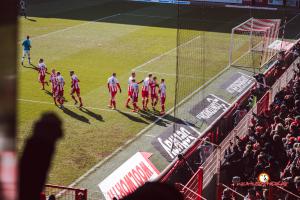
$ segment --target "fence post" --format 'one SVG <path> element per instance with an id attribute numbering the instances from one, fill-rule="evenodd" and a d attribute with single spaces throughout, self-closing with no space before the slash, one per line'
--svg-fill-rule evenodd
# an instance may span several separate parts
<path id="1" fill-rule="evenodd" d="M 198 200 L 201 200 L 201 197 L 199 196 L 202 196 L 203 184 L 203 169 L 204 168 L 200 167 L 198 173 L 198 193 L 199 195 Z"/>
<path id="2" fill-rule="evenodd" d="M 221 146 L 217 146 L 217 170 L 216 177 L 217 181 L 216 179 L 217 183 L 217 193 L 218 197 L 221 191 L 220 177 L 221 161 Z"/>

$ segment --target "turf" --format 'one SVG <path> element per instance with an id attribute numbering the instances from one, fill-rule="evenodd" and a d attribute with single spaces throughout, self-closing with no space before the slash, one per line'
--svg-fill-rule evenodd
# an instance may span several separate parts
<path id="1" fill-rule="evenodd" d="M 67 9 L 61 5 L 57 1 L 32 4 L 30 20 L 19 19 L 19 38 L 20 42 L 26 35 L 32 36 L 32 61 L 35 65 L 39 58 L 44 58 L 48 69 L 54 68 L 62 73 L 66 81 L 65 95 L 68 102 L 64 112 L 51 104 L 52 100 L 49 94 L 50 88 L 48 87 L 46 92 L 41 90 L 37 78 L 37 71 L 25 62 L 25 67 L 18 65 L 18 150 L 22 151 L 26 139 L 30 136 L 33 124 L 43 112 L 50 111 L 57 113 L 63 121 L 65 136 L 59 143 L 48 182 L 53 184 L 68 185 L 94 165 L 106 157 L 156 119 L 157 112 L 151 112 L 144 114 L 133 114 L 123 106 L 127 97 L 127 80 L 132 69 L 136 69 L 138 80 L 143 79 L 148 72 L 152 72 L 159 78 L 165 78 L 168 89 L 166 106 L 168 110 L 174 105 L 176 72 L 176 53 L 177 31 L 174 27 L 176 13 L 174 8 L 140 4 L 129 5 L 123 2 L 102 4 L 95 0 L 82 5 L 80 1 L 73 1 Z M 206 61 L 204 77 L 191 79 L 191 83 L 182 87 L 181 98 L 189 94 L 224 68 L 228 62 L 228 51 L 230 35 L 226 31 L 248 16 L 238 13 L 224 18 L 217 15 L 205 21 L 201 21 L 202 30 L 187 31 L 181 44 L 185 44 L 187 49 L 193 45 L 197 44 L 197 37 L 205 32 L 205 57 Z M 124 93 L 117 95 L 117 105 L 120 111 L 112 111 L 107 109 L 109 95 L 106 86 L 107 78 L 115 71 Z M 70 78 L 68 73 L 71 69 L 75 71 L 80 80 L 81 91 L 84 104 L 87 108 L 82 110 L 72 106 L 73 102 L 69 95 L 70 89 Z M 183 75 L 193 76 L 193 72 L 186 71 Z M 60 3 L 67 4 L 70 0 L 61 0 Z M 21 48 L 19 42 L 19 59 L 21 56 Z M 188 43 L 192 38 L 196 38 L 194 42 Z M 90 20 L 99 20 L 94 23 Z"/>

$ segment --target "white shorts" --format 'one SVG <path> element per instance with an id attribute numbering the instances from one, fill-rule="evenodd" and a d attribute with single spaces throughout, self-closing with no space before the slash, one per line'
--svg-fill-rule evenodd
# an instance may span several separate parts
<path id="1" fill-rule="evenodd" d="M 24 58 L 27 54 L 28 57 L 30 57 L 30 50 L 23 50 L 23 56 Z"/>

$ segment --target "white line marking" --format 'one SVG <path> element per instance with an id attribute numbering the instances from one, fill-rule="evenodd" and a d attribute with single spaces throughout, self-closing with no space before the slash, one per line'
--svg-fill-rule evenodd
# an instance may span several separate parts
<path id="1" fill-rule="evenodd" d="M 111 18 L 121 15 L 119 12 L 118 14 L 116 14 L 112 15 L 97 19 L 87 22 L 83 23 L 73 26 L 67 28 L 61 29 L 51 32 L 41 35 L 35 36 L 36 37 L 31 37 L 31 39 L 36 39 L 41 38 L 54 34 L 68 30 L 82 26 L 87 25 L 91 23 L 97 22 L 100 21 Z M 23 41 L 19 41 L 20 44 Z"/>
<path id="2" fill-rule="evenodd" d="M 155 138 L 157 136 L 146 134 L 144 135 L 147 137 Z"/>
<path id="3" fill-rule="evenodd" d="M 159 55 L 160 56 L 155 57 L 148 61 L 132 69 L 132 71 L 135 71 L 146 65 L 155 61 L 166 55 L 171 53 L 171 52 L 176 50 L 177 48 L 182 47 L 188 44 L 201 37 L 203 35 L 200 35 L 180 45 L 179 46 L 172 49 L 164 53 Z"/>
<path id="4" fill-rule="evenodd" d="M 166 73 L 151 71 L 142 70 L 138 70 L 135 72 L 150 73 L 151 73 L 155 75 L 155 74 L 162 75 L 170 76 L 174 76 L 175 79 L 176 75 L 177 74 L 170 73 Z M 178 75 L 178 77 L 183 77 L 195 79 L 200 79 L 198 75 L 198 77 L 194 76 L 186 75 Z M 204 79 L 207 80 L 207 79 L 208 78 Z"/>
<path id="5" fill-rule="evenodd" d="M 21 98 L 17 100 L 19 101 L 33 103 L 44 104 L 53 105 L 55 104 L 51 102 L 41 101 L 27 99 L 23 99 Z M 83 108 L 94 110 L 97 110 L 109 112 L 116 112 L 116 110 L 108 109 L 100 108 L 85 106 Z M 71 107 L 78 108 L 77 106 L 69 104 L 64 104 L 65 107 Z M 125 111 L 124 113 L 122 110 L 123 113 L 134 114 L 136 115 L 138 113 L 129 112 Z"/>
<path id="6" fill-rule="evenodd" d="M 149 15 L 135 14 L 124 13 L 123 15 L 131 16 L 138 17 L 145 17 L 154 18 L 169 19 L 175 18 L 177 16 L 171 17 L 162 16 L 154 15 Z"/>
<path id="7" fill-rule="evenodd" d="M 231 5 L 225 5 L 225 7 L 230 8 L 237 8 L 248 9 L 252 8 L 250 9 L 265 10 L 278 10 L 277 8 L 265 7 L 248 6 Z"/>

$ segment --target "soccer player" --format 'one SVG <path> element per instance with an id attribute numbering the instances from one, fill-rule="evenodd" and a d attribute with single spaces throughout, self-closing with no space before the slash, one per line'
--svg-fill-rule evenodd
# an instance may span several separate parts
<path id="1" fill-rule="evenodd" d="M 166 93 L 166 89 L 165 80 L 163 79 L 161 79 L 161 84 L 159 86 L 160 101 L 161 103 L 161 110 L 160 115 L 164 115 L 165 113 L 165 107 Z"/>
<path id="2" fill-rule="evenodd" d="M 60 72 L 57 72 L 57 78 L 56 76 L 57 84 L 57 89 L 56 98 L 57 102 L 61 105 L 58 107 L 63 108 L 64 100 L 64 88 L 65 82 L 63 77 L 62 77 Z"/>
<path id="3" fill-rule="evenodd" d="M 42 58 L 39 60 L 38 67 L 39 78 L 38 79 L 39 81 L 42 85 L 42 90 L 46 89 L 45 88 L 44 85 L 45 87 L 45 82 L 48 86 L 48 82 L 46 81 L 45 80 L 46 75 L 47 71 L 47 68 L 45 64 L 43 59 Z"/>
<path id="4" fill-rule="evenodd" d="M 151 80 L 152 82 L 152 74 L 149 74 L 148 77 L 147 77 L 143 80 L 142 93 L 142 98 L 143 110 L 145 110 L 145 111 L 149 109 L 147 107 L 149 99 L 150 82 Z"/>
<path id="5" fill-rule="evenodd" d="M 22 61 L 21 63 L 23 67 L 25 57 L 27 54 L 29 64 L 31 64 L 30 59 L 30 50 L 32 46 L 31 45 L 30 37 L 28 35 L 26 38 L 22 43 L 23 49 L 23 54 Z"/>
<path id="6" fill-rule="evenodd" d="M 78 78 L 75 74 L 74 71 L 70 71 L 71 81 L 71 96 L 74 100 L 75 102 L 75 106 L 78 102 L 75 97 L 74 94 L 75 92 L 78 98 L 80 103 L 79 107 L 82 107 L 83 106 L 82 101 L 80 94 L 80 90 L 79 83 L 80 82 Z"/>
<path id="7" fill-rule="evenodd" d="M 132 90 L 131 83 L 132 85 L 132 80 L 135 79 L 136 75 L 136 73 L 134 72 L 132 72 L 131 75 L 128 80 L 128 97 L 126 103 L 125 107 L 126 106 L 128 109 L 129 107 L 129 103 L 131 100 L 132 92 L 131 88 Z"/>
<path id="8" fill-rule="evenodd" d="M 154 76 L 152 80 L 150 82 L 150 88 L 151 102 L 152 108 L 155 112 L 156 109 L 155 108 L 157 104 L 158 100 L 157 88 L 159 88 L 159 85 L 157 83 L 157 77 Z"/>
<path id="9" fill-rule="evenodd" d="M 130 86 L 131 88 L 131 92 L 132 90 L 131 96 L 133 107 L 132 113 L 133 112 L 138 112 L 140 110 L 138 106 L 137 105 L 139 92 L 139 88 L 138 83 L 136 83 L 135 79 L 132 79 L 132 82 Z"/>
<path id="10" fill-rule="evenodd" d="M 25 0 L 20 0 L 20 15 L 23 16 L 25 17 L 23 18 L 27 18 L 26 11 L 26 5 Z"/>
<path id="11" fill-rule="evenodd" d="M 57 76 L 54 68 L 53 70 L 52 68 L 51 72 L 52 72 L 50 76 L 50 80 L 52 87 L 52 94 L 55 105 L 57 106 L 56 97 L 58 84 L 57 80 Z"/>
<path id="12" fill-rule="evenodd" d="M 113 109 L 116 109 L 116 104 L 115 97 L 117 93 L 118 88 L 121 94 L 121 88 L 119 83 L 116 77 L 116 73 L 113 73 L 111 77 L 108 80 L 107 85 L 111 98 L 110 97 L 110 102 L 108 106 L 109 107 Z"/>

